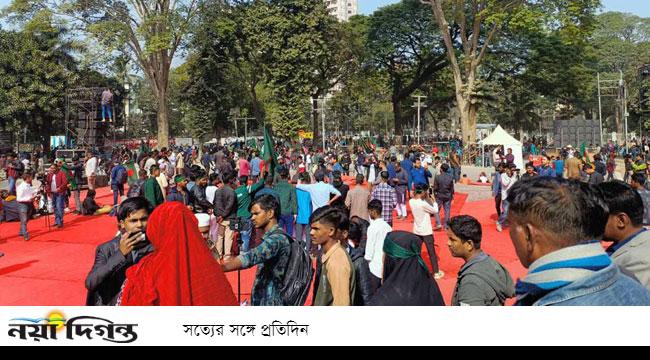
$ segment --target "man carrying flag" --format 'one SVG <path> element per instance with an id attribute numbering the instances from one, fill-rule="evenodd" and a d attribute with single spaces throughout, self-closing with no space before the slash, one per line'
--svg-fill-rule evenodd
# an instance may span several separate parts
<path id="1" fill-rule="evenodd" d="M 262 175 L 266 170 L 273 178 L 275 175 L 275 170 L 277 163 L 277 156 L 275 155 L 274 146 L 275 142 L 273 140 L 272 134 L 268 128 L 264 126 L 264 139 L 262 152 L 261 156 L 263 161 L 263 165 L 261 167 L 261 171 Z"/>
<path id="2" fill-rule="evenodd" d="M 78 187 L 72 172 L 63 158 L 58 158 L 55 163 L 59 167 L 60 171 L 64 173 L 68 184 L 68 190 L 69 194 L 66 198 L 66 204 L 65 211 L 68 212 L 69 210 L 69 196 L 72 192 L 75 196 L 75 201 L 76 211 L 80 211 L 81 207 L 80 202 L 78 191 Z M 79 200 L 79 203 L 76 201 Z"/>
<path id="3" fill-rule="evenodd" d="M 125 158 L 125 160 L 123 166 L 126 167 L 128 180 L 127 180 L 129 187 L 130 187 L 137 183 L 139 179 L 137 169 L 136 169 L 134 160 L 132 159 Z"/>
<path id="4" fill-rule="evenodd" d="M 585 162 L 585 164 L 591 164 L 588 152 L 587 153 L 587 149 L 586 142 L 583 142 L 580 149 L 580 153 Z"/>

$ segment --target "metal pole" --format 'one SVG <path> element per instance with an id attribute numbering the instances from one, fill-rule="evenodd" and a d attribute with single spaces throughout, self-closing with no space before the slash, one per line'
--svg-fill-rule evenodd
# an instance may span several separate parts
<path id="1" fill-rule="evenodd" d="M 247 124 L 248 118 L 243 119 L 245 120 L 245 144 L 247 141 Z"/>
<path id="2" fill-rule="evenodd" d="M 420 141 L 421 121 L 421 98 L 422 97 L 418 96 L 418 118 L 417 125 L 418 123 L 417 134 L 417 139 L 418 145 L 420 145 Z"/>
<path id="3" fill-rule="evenodd" d="M 598 98 L 599 112 L 600 132 L 600 140 L 602 146 L 604 143 L 603 132 L 602 111 L 601 87 L 600 77 L 600 73 L 598 73 Z"/>
<path id="4" fill-rule="evenodd" d="M 238 127 L 237 122 L 238 122 L 237 120 L 239 119 L 235 118 L 234 117 L 235 133 L 235 138 L 238 138 Z"/>
<path id="5" fill-rule="evenodd" d="M 628 121 L 627 100 L 627 88 L 624 84 L 623 93 L 623 99 L 624 103 L 623 106 L 623 112 L 625 124 L 625 137 L 626 149 L 626 153 L 629 153 L 629 144 L 628 125 Z"/>
<path id="6" fill-rule="evenodd" d="M 326 97 L 323 97 L 322 100 L 323 105 L 321 110 L 322 114 L 322 139 L 323 151 L 326 151 L 325 146 L 326 148 L 325 135 L 325 119 L 326 117 L 325 113 L 326 101 Z"/>

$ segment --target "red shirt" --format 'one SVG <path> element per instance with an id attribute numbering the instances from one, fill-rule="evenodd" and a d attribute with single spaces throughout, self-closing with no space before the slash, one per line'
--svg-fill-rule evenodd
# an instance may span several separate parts
<path id="1" fill-rule="evenodd" d="M 55 192 L 58 194 L 63 194 L 67 192 L 67 187 L 68 183 L 66 175 L 63 171 L 58 171 L 55 175 L 51 174 L 51 173 L 47 175 L 46 184 L 46 191 L 48 195 L 52 193 L 51 187 L 52 181 L 53 176 L 57 177 L 56 178 L 57 191 Z"/>
<path id="2" fill-rule="evenodd" d="M 245 159 L 240 159 L 239 162 L 239 176 L 250 176 L 251 170 L 250 163 Z"/>

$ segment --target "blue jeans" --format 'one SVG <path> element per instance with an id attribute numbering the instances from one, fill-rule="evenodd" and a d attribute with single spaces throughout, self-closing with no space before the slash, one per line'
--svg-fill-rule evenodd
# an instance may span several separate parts
<path id="1" fill-rule="evenodd" d="M 311 247 L 310 225 L 308 224 L 296 224 L 296 234 L 295 239 L 299 241 L 304 241 L 306 250 L 308 252 L 310 251 Z"/>
<path id="2" fill-rule="evenodd" d="M 294 219 L 293 215 L 281 215 L 279 220 L 279 224 L 282 229 L 288 234 L 293 237 L 293 230 L 294 226 L 293 225 Z"/>
<path id="3" fill-rule="evenodd" d="M 55 221 L 56 225 L 61 226 L 63 226 L 64 209 L 65 209 L 66 194 L 60 194 L 54 193 L 52 194 L 55 214 Z"/>
<path id="4" fill-rule="evenodd" d="M 8 178 L 9 184 L 9 193 L 13 195 L 17 194 L 16 193 L 16 180 L 14 177 L 10 177 Z"/>
<path id="5" fill-rule="evenodd" d="M 461 168 L 452 168 L 454 181 L 458 183 L 461 177 Z"/>
<path id="6" fill-rule="evenodd" d="M 503 210 L 501 215 L 498 220 L 498 224 L 502 226 L 504 225 L 507 219 L 509 210 L 509 203 L 507 200 L 503 199 L 502 200 L 502 204 Z"/>
<path id="7" fill-rule="evenodd" d="M 240 233 L 240 234 L 242 241 L 242 247 L 241 251 L 242 253 L 247 252 L 249 251 L 251 238 L 253 229 L 253 224 L 251 220 L 252 219 L 242 219 L 242 223 L 245 224 L 244 227 Z"/>
<path id="8" fill-rule="evenodd" d="M 110 105 L 106 104 L 102 104 L 102 118 L 103 120 L 106 119 L 106 114 L 108 111 L 108 118 L 111 119 L 112 119 L 112 110 Z"/>
<path id="9" fill-rule="evenodd" d="M 122 184 L 118 184 L 120 185 L 111 185 L 111 190 L 112 188 L 113 194 L 114 206 L 119 204 L 119 201 L 120 197 L 124 195 L 124 185 Z"/>
<path id="10" fill-rule="evenodd" d="M 20 222 L 20 228 L 19 235 L 21 236 L 28 237 L 27 224 L 27 223 L 29 219 L 31 204 L 25 203 L 20 203 L 19 201 L 18 206 Z"/>
<path id="11" fill-rule="evenodd" d="M 438 207 L 440 211 L 444 208 L 445 214 L 444 224 L 440 224 L 446 228 L 447 228 L 447 223 L 449 222 L 450 218 L 451 204 L 452 200 L 444 201 L 440 200 L 436 200 Z M 439 213 L 436 217 L 436 222 L 437 220 L 439 225 L 440 223 Z"/>

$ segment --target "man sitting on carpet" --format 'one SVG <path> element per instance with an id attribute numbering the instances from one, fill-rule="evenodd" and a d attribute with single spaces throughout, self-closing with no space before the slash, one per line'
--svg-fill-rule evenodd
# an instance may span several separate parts
<path id="1" fill-rule="evenodd" d="M 95 306 L 111 306 L 115 304 L 126 276 L 127 269 L 135 264 L 146 255 L 153 251 L 153 247 L 146 239 L 145 235 L 149 216 L 153 210 L 151 205 L 144 197 L 134 197 L 126 200 L 119 206 L 117 216 L 120 230 L 120 234 L 112 240 L 97 247 L 94 265 L 87 277 L 85 283 L 88 293 L 86 305 Z"/>
<path id="2" fill-rule="evenodd" d="M 83 202 L 81 214 L 85 216 L 102 215 L 110 213 L 113 207 L 109 205 L 104 205 L 106 206 L 101 207 L 96 203 L 95 198 L 96 194 L 95 190 L 88 190 L 86 197 Z"/>
<path id="3" fill-rule="evenodd" d="M 633 279 L 623 274 L 603 249 L 600 242 L 604 235 L 608 217 L 608 207 L 597 190 L 592 186 L 575 181 L 562 181 L 545 177 L 539 177 L 526 181 L 517 182 L 508 193 L 510 235 L 520 261 L 529 271 L 528 275 L 516 285 L 517 304 L 524 306 L 650 306 L 650 292 Z"/>

